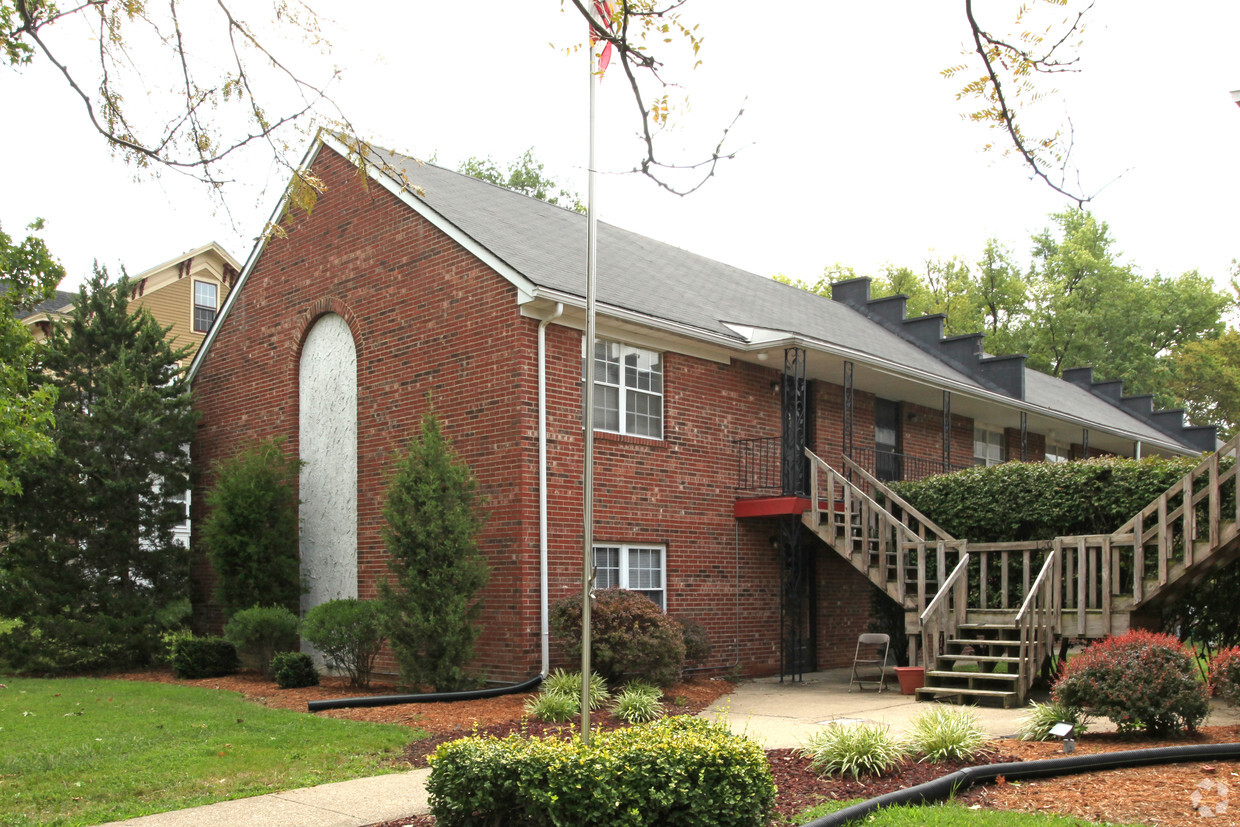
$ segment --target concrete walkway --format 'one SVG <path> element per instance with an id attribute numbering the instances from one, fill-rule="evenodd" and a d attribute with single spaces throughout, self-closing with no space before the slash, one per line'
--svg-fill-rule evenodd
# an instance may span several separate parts
<path id="1" fill-rule="evenodd" d="M 724 719 L 733 731 L 756 739 L 767 749 L 799 747 L 815 731 L 833 723 L 864 720 L 886 723 L 896 730 L 906 730 L 910 720 L 930 707 L 909 696 L 902 696 L 895 685 L 880 693 L 873 689 L 849 692 L 848 669 L 806 674 L 802 682 L 782 684 L 774 677 L 740 683 L 732 694 L 723 697 L 701 714 Z M 266 827 L 360 827 L 430 811 L 424 786 L 430 770 L 423 769 L 247 798 L 116 822 L 131 827 L 181 827 L 259 825 Z M 1026 710 L 974 707 L 988 735 L 996 738 L 1013 735 Z M 1205 725 L 1240 725 L 1239 713 L 1215 703 Z M 1112 728 L 1106 720 L 1092 723 L 1092 732 L 1106 731 Z"/>

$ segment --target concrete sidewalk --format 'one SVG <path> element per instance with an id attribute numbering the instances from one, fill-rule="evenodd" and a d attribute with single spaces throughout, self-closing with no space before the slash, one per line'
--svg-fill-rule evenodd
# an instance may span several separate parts
<path id="1" fill-rule="evenodd" d="M 743 682 L 702 713 L 704 717 L 722 717 L 733 731 L 756 739 L 767 749 L 800 747 L 812 733 L 834 722 L 879 721 L 901 731 L 931 705 L 900 694 L 894 685 L 880 693 L 873 689 L 849 692 L 848 669 L 805 674 L 803 682 L 781 684 L 776 677 Z M 247 798 L 116 822 L 131 827 L 196 827 L 203 825 L 286 827 L 358 827 L 430 812 L 425 787 L 429 769 L 417 770 Z M 1026 710 L 974 707 L 987 733 L 995 738 L 1013 735 Z M 1214 703 L 1206 725 L 1240 725 L 1240 713 Z M 1091 723 L 1091 732 L 1101 732 L 1114 728 L 1105 720 Z"/>

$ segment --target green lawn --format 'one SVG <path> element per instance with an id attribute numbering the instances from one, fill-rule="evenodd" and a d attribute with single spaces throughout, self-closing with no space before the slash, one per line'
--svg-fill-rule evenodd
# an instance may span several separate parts
<path id="1" fill-rule="evenodd" d="M 8 689 L 0 689 L 0 824 L 10 827 L 37 824 L 68 825 L 92 824 L 248 796 L 394 771 L 389 762 L 405 745 L 425 734 L 405 727 L 345 721 L 262 707 L 235 693 L 165 684 L 93 679 L 38 679 L 2 678 Z"/>
<path id="2" fill-rule="evenodd" d="M 1071 817 L 1042 815 L 980 809 L 974 810 L 959 804 L 948 803 L 934 806 L 885 808 L 863 820 L 866 827 L 1081 827 L 1086 824 L 1092 827 L 1108 827 L 1099 823 Z M 808 810 L 798 815 L 791 823 L 799 825 L 860 802 L 860 799 L 844 802 L 831 802 Z"/>

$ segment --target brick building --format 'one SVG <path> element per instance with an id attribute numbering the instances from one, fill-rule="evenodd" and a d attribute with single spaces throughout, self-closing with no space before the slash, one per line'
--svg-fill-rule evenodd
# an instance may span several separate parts
<path id="1" fill-rule="evenodd" d="M 307 606 L 335 596 L 373 597 L 386 570 L 381 510 L 393 456 L 407 441 L 431 402 L 487 498 L 488 520 L 479 541 L 490 563 L 476 667 L 490 679 L 519 679 L 538 672 L 544 661 L 543 605 L 579 592 L 582 518 L 585 217 L 434 166 L 375 150 L 364 182 L 342 146 L 325 137 L 307 161 L 328 186 L 310 217 L 294 215 L 286 238 L 264 240 L 252 254 L 190 370 L 202 419 L 192 452 L 208 488 L 211 465 L 255 439 L 281 435 L 306 464 L 301 480 L 303 569 L 311 586 Z M 902 298 L 869 301 L 867 279 L 838 284 L 832 301 L 611 226 L 599 226 L 594 553 L 598 582 L 643 591 L 673 615 L 703 622 L 715 647 L 708 667 L 764 675 L 781 669 L 781 607 L 787 599 L 781 560 L 802 490 L 800 444 L 837 468 L 845 454 L 881 478 L 911 477 L 976 463 L 1067 458 L 1095 453 L 1183 455 L 1214 447 L 1214 429 L 1185 428 L 1178 412 L 1153 412 L 1148 397 L 1124 397 L 1117 383 L 1094 384 L 1083 370 L 1062 381 L 1025 368 L 1022 357 L 985 357 L 979 336 L 942 338 L 942 318 L 905 319 Z M 845 665 L 869 620 L 875 587 L 846 560 L 808 534 L 807 628 L 796 643 L 807 668 Z M 217 625 L 208 566 L 196 569 L 197 623 Z"/>

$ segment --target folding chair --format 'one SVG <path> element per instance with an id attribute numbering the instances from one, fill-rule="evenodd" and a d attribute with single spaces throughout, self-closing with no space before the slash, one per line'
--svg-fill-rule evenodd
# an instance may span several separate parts
<path id="1" fill-rule="evenodd" d="M 879 693 L 885 689 L 886 668 L 890 646 L 890 635 L 880 633 L 866 633 L 859 636 L 852 666 L 849 691 L 856 685 L 860 691 L 864 689 L 863 684 L 877 682 Z M 863 678 L 858 673 L 858 666 L 867 667 L 878 667 L 878 678 Z"/>

